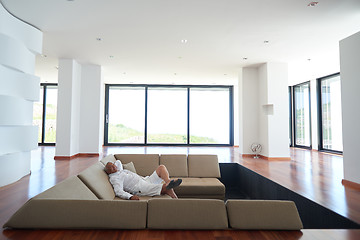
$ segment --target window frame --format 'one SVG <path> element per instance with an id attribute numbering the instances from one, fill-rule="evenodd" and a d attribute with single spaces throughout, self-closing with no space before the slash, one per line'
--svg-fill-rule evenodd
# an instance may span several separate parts
<path id="1" fill-rule="evenodd" d="M 292 131 L 292 146 L 294 147 L 308 149 L 312 149 L 312 133 L 311 114 L 311 86 L 310 81 L 308 81 L 292 86 Z M 303 86 L 301 85 L 308 85 L 309 87 L 309 128 L 310 144 L 309 146 L 301 145 L 296 144 L 296 110 L 295 106 L 296 102 L 295 91 L 295 87 L 299 86 Z"/>
<path id="2" fill-rule="evenodd" d="M 43 87 L 42 92 L 43 90 L 43 99 L 39 99 L 41 100 L 43 105 L 42 108 L 42 119 L 41 138 L 41 142 L 38 142 L 38 146 L 55 146 L 56 144 L 56 142 L 51 143 L 47 142 L 45 142 L 45 131 L 46 113 L 46 103 L 47 97 L 46 99 L 47 93 L 47 87 L 50 86 L 56 86 L 57 88 L 58 84 L 56 83 L 40 83 L 40 87 L 41 85 Z"/>
<path id="3" fill-rule="evenodd" d="M 332 153 L 339 154 L 343 155 L 343 151 L 334 150 L 330 149 L 327 149 L 323 147 L 323 128 L 322 119 L 323 121 L 322 114 L 322 99 L 321 92 L 321 81 L 331 78 L 335 77 L 340 76 L 340 72 L 339 72 L 319 78 L 317 78 L 317 94 L 318 102 L 317 100 L 318 118 L 318 151 Z M 340 80 L 341 82 L 341 77 Z"/>
<path id="4" fill-rule="evenodd" d="M 234 107 L 233 98 L 233 86 L 227 85 L 164 85 L 150 84 L 152 85 L 144 84 L 105 84 L 105 99 L 104 122 L 104 146 L 234 146 L 234 114 L 233 105 Z M 229 144 L 198 144 L 190 143 L 190 91 L 191 88 L 202 88 L 206 89 L 217 88 L 224 88 L 229 90 Z M 187 89 L 187 102 L 185 103 L 187 106 L 187 143 L 147 143 L 147 129 L 148 107 L 148 88 L 183 88 Z M 108 143 L 108 134 L 109 126 L 108 128 L 109 100 L 109 92 L 111 87 L 145 87 L 145 115 L 144 138 L 144 143 Z"/>

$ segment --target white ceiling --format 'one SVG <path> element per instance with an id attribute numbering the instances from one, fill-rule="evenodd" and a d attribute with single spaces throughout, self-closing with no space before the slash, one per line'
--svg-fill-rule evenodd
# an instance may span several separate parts
<path id="1" fill-rule="evenodd" d="M 309 7 L 310 0 L 132 0 L 1 0 L 6 9 L 14 15 L 40 29 L 44 32 L 43 52 L 47 57 L 37 56 L 36 74 L 42 78 L 42 82 L 57 82 L 57 62 L 59 58 L 72 58 L 82 63 L 97 64 L 103 66 L 105 83 L 113 83 L 216 84 L 234 84 L 242 67 L 268 62 L 285 62 L 289 64 L 289 82 L 305 81 L 339 71 L 339 40 L 360 31 L 360 0 L 322 0 L 314 7 Z M 181 43 L 184 38 L 188 43 Z"/>

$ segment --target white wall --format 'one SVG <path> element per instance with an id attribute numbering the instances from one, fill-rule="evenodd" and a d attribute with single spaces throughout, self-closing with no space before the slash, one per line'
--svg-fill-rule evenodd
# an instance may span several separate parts
<path id="1" fill-rule="evenodd" d="M 97 65 L 89 65 L 82 65 L 82 72 L 81 81 L 82 85 L 81 92 L 81 99 L 80 122 L 81 120 L 80 129 L 80 138 L 79 142 L 80 146 L 79 153 L 97 153 L 101 152 L 103 126 L 103 117 L 104 115 L 102 110 L 104 107 L 104 98 L 103 94 L 104 90 L 101 72 L 101 66 Z"/>
<path id="2" fill-rule="evenodd" d="M 290 157 L 289 148 L 289 135 L 288 118 L 289 114 L 288 101 L 288 77 L 287 64 L 283 63 L 267 63 L 267 100 L 269 105 L 267 106 L 268 128 L 268 145 L 269 151 L 267 156 L 276 158 L 279 157 L 283 157 L 285 158 Z"/>
<path id="3" fill-rule="evenodd" d="M 243 134 L 243 154 L 252 154 L 250 147 L 252 143 L 259 141 L 259 128 L 258 130 L 259 122 L 259 101 L 258 86 L 259 88 L 258 79 L 258 72 L 257 68 L 243 68 L 242 72 L 243 74 L 243 81 L 242 83 L 243 87 L 247 91 L 243 91 L 241 97 L 244 104 L 242 109 L 243 113 L 242 125 L 244 126 L 242 134 Z"/>
<path id="4" fill-rule="evenodd" d="M 0 114 L 0 187 L 16 181 L 30 172 L 31 155 L 30 150 L 37 148 L 37 137 L 38 131 L 37 126 L 32 126 L 33 104 L 34 101 L 38 101 L 39 95 L 39 78 L 34 77 L 35 55 L 41 53 L 42 39 L 42 32 L 13 17 L 0 5 Z"/>
<path id="5" fill-rule="evenodd" d="M 242 115 L 242 120 L 239 121 L 240 126 L 242 126 L 242 148 L 240 151 L 244 154 L 252 154 L 250 147 L 252 143 L 256 142 L 262 144 L 262 155 L 272 158 L 285 157 L 289 157 L 288 138 L 288 104 L 283 104 L 288 102 L 287 74 L 287 65 L 282 63 L 267 63 L 254 67 L 247 67 L 242 69 L 242 76 L 238 81 L 242 84 L 240 102 L 242 106 L 238 108 Z"/>
<path id="6" fill-rule="evenodd" d="M 340 41 L 340 65 L 341 73 L 342 107 L 343 140 L 344 179 L 353 182 L 360 183 L 360 174 L 359 146 L 360 126 L 359 122 L 360 116 L 360 109 L 359 105 L 360 101 L 360 69 L 359 65 L 360 61 L 360 32 L 359 32 L 345 39 Z"/>
<path id="7" fill-rule="evenodd" d="M 57 121 L 56 148 L 55 156 L 72 156 L 79 153 L 79 139 L 80 113 L 79 115 L 80 107 L 80 95 L 81 73 L 80 65 L 74 59 L 60 59 L 59 62 L 58 91 Z"/>
<path id="8" fill-rule="evenodd" d="M 103 131 L 104 85 L 102 79 L 102 74 L 101 67 L 97 65 L 86 64 L 82 65 L 72 59 L 59 59 L 58 94 L 57 123 L 56 148 L 56 157 L 69 157 L 81 153 L 86 153 L 97 154 L 101 152 L 101 148 L 103 137 Z"/>

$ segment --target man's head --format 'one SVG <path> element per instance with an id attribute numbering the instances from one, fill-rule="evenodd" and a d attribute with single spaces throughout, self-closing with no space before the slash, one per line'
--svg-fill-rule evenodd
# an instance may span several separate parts
<path id="1" fill-rule="evenodd" d="M 111 162 L 108 162 L 105 167 L 104 169 L 107 174 L 111 174 L 117 172 L 118 170 L 117 166 Z"/>

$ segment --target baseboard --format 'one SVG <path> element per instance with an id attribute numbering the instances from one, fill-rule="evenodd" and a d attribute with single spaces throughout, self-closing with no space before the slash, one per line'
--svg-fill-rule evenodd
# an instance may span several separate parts
<path id="1" fill-rule="evenodd" d="M 99 155 L 99 153 L 80 153 L 70 156 L 56 156 L 55 155 L 54 160 L 70 160 L 75 158 L 84 157 L 98 157 Z"/>
<path id="2" fill-rule="evenodd" d="M 352 188 L 356 190 L 359 190 L 360 192 L 360 184 L 358 183 L 353 182 L 348 180 L 342 179 L 342 185 L 344 185 L 346 187 Z"/>
<path id="3" fill-rule="evenodd" d="M 269 157 L 261 155 L 258 155 L 260 159 L 266 160 L 269 161 L 289 161 L 292 159 L 289 157 Z M 243 157 L 254 157 L 257 155 L 253 154 L 242 154 Z"/>

